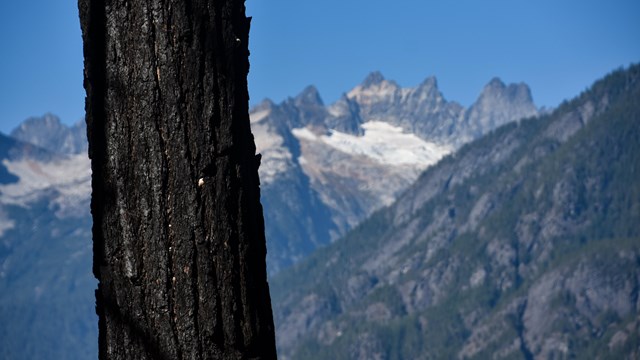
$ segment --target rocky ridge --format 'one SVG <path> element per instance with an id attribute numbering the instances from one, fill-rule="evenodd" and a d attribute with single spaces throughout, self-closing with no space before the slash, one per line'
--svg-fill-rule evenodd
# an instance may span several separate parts
<path id="1" fill-rule="evenodd" d="M 96 320 L 93 308 L 95 280 L 91 274 L 90 166 L 86 154 L 85 127 L 83 121 L 68 127 L 52 114 L 38 118 L 31 118 L 14 130 L 9 137 L 0 135 L 0 295 L 0 358 L 48 358 L 82 359 L 95 356 L 97 335 Z M 425 168 L 456 148 L 442 139 L 412 132 L 408 124 L 418 123 L 419 110 L 412 115 L 408 103 L 404 103 L 404 115 L 392 117 L 393 111 L 387 109 L 384 116 L 375 117 L 375 101 L 366 101 L 347 94 L 330 106 L 324 105 L 316 89 L 310 86 L 298 96 L 279 104 L 266 101 L 251 110 L 252 129 L 263 161 L 260 172 L 267 229 L 268 261 L 272 274 L 303 259 L 310 253 L 346 232 L 379 207 L 390 204 Z M 386 80 L 379 80 L 388 83 L 400 93 L 412 93 L 411 89 L 402 90 Z M 431 86 L 441 105 L 447 101 Z M 381 93 L 381 102 L 395 103 Z M 373 88 L 365 91 L 374 93 L 376 84 L 362 84 Z M 463 118 L 462 113 L 453 111 L 459 119 Z M 38 346 L 28 340 L 38 338 Z"/>
<path id="2" fill-rule="evenodd" d="M 0 359 L 25 359 L 48 358 L 83 359 L 95 357 L 97 353 L 97 319 L 94 308 L 95 300 L 93 292 L 97 284 L 91 272 L 92 252 L 89 201 L 91 172 L 87 156 L 82 154 L 60 154 L 0 134 L 0 320 Z"/>
<path id="3" fill-rule="evenodd" d="M 403 88 L 393 81 L 387 80 L 378 72 L 373 72 L 361 83 L 331 105 L 324 105 L 317 88 L 309 86 L 297 96 L 278 104 L 266 100 L 251 110 L 252 129 L 263 164 L 260 170 L 263 191 L 269 251 L 269 265 L 273 273 L 306 256 L 309 251 L 339 238 L 379 208 L 390 204 L 427 168 L 468 141 L 477 138 L 503 124 L 538 114 L 528 87 L 523 84 L 506 85 L 498 79 L 493 79 L 480 94 L 477 102 L 467 109 L 454 102 L 448 102 L 438 89 L 436 79 L 432 76 L 414 88 Z M 294 225 L 286 218 L 295 213 L 304 227 Z M 302 208 L 297 204 L 307 204 L 312 206 Z"/>
<path id="4" fill-rule="evenodd" d="M 83 154 L 87 152 L 88 145 L 86 139 L 86 124 L 83 119 L 71 126 L 67 126 L 61 123 L 60 119 L 55 115 L 48 113 L 41 117 L 34 117 L 27 119 L 11 132 L 10 136 L 15 139 L 40 147 L 54 153 L 63 154 Z"/>
<path id="5" fill-rule="evenodd" d="M 258 151 L 263 156 L 260 172 L 268 245 L 268 265 L 271 275 L 301 260 L 315 249 L 339 238 L 379 208 L 390 204 L 428 167 L 466 142 L 490 131 L 502 124 L 538 114 L 529 90 L 525 84 L 507 85 L 494 78 L 485 88 L 474 105 L 467 109 L 454 102 L 448 102 L 437 88 L 437 81 L 432 76 L 415 88 L 403 88 L 375 72 L 333 104 L 325 106 L 316 87 L 309 86 L 298 95 L 279 104 L 266 100 L 250 111 L 251 123 Z M 89 198 L 88 173 L 89 163 L 86 158 L 86 126 L 83 121 L 68 127 L 51 113 L 41 117 L 28 119 L 10 133 L 12 137 L 58 154 L 67 154 L 66 164 L 40 164 L 38 170 L 25 163 L 11 165 L 30 186 L 16 185 L 5 190 L 6 194 L 18 192 L 31 193 L 35 190 L 56 187 L 56 177 L 83 173 L 83 183 L 67 187 L 59 201 L 72 202 L 59 211 L 80 211 Z"/>
<path id="6" fill-rule="evenodd" d="M 280 358 L 294 359 L 494 358 L 546 359 L 551 358 L 637 358 L 640 353 L 640 241 L 640 188 L 637 179 L 640 161 L 640 64 L 615 72 L 549 115 L 505 125 L 488 135 L 465 146 L 429 169 L 389 207 L 378 211 L 343 238 L 271 280 Z"/>

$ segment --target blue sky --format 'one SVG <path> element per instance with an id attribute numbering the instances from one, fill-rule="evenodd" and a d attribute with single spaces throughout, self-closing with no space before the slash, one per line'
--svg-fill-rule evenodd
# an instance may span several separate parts
<path id="1" fill-rule="evenodd" d="M 435 75 L 446 98 L 468 105 L 474 101 L 482 88 L 492 77 L 497 76 L 508 82 L 525 82 L 530 85 L 537 105 L 553 106 L 578 94 L 598 78 L 615 68 L 640 61 L 640 0 L 566 0 L 562 1 L 486 0 L 433 1 L 429 0 L 326 0 L 322 1 L 266 0 L 247 0 L 248 15 L 253 16 L 250 46 L 252 52 L 249 85 L 252 105 L 267 97 L 277 102 L 296 94 L 309 84 L 315 84 L 328 104 L 360 82 L 370 71 L 377 70 L 404 86 L 414 86 L 430 75 Z M 58 115 L 68 124 L 82 119 L 84 108 L 84 91 L 82 85 L 82 50 L 76 3 L 72 0 L 25 0 L 21 1 L 1 1 L 0 9 L 0 131 L 7 133 L 25 118 L 51 112 Z"/>

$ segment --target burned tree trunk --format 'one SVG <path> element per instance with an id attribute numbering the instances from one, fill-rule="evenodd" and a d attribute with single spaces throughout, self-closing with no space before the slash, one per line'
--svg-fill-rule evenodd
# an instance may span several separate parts
<path id="1" fill-rule="evenodd" d="M 84 44 L 87 123 L 93 174 L 92 212 L 94 221 L 94 272 L 99 281 L 96 293 L 99 319 L 99 359 L 206 359 L 275 358 L 275 339 L 265 262 L 266 251 L 262 210 L 259 200 L 258 159 L 249 125 L 247 84 L 249 19 L 245 17 L 244 0 L 78 0 Z"/>

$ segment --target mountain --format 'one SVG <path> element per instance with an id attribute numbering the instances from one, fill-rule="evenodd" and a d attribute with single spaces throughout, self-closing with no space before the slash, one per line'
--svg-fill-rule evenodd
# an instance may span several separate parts
<path id="1" fill-rule="evenodd" d="M 62 124 L 59 118 L 52 114 L 46 114 L 41 117 L 33 117 L 26 120 L 11 132 L 10 136 L 16 139 L 41 147 L 54 153 L 71 154 L 79 154 L 87 152 L 88 145 L 86 139 L 86 124 L 83 119 L 70 127 Z"/>
<path id="2" fill-rule="evenodd" d="M 257 149 L 263 156 L 260 171 L 268 246 L 268 263 L 270 274 L 274 274 L 305 257 L 316 248 L 336 240 L 381 207 L 389 205 L 427 168 L 468 141 L 475 139 L 503 124 L 538 114 L 528 87 L 523 84 L 506 85 L 496 78 L 487 85 L 473 105 L 467 109 L 454 102 L 448 102 L 438 89 L 436 79 L 432 76 L 414 88 L 403 88 L 393 81 L 387 80 L 379 72 L 375 72 L 333 104 L 325 105 L 317 89 L 312 86 L 306 88 L 297 96 L 276 104 L 266 100 L 251 110 L 250 116 Z"/>
<path id="3" fill-rule="evenodd" d="M 528 86 L 523 83 L 506 85 L 498 78 L 494 78 L 484 88 L 475 103 L 467 109 L 455 102 L 447 102 L 438 88 L 436 77 L 430 77 L 414 88 L 402 88 L 393 81 L 387 80 L 378 72 L 373 72 L 364 81 L 349 92 L 346 97 L 359 105 L 360 115 L 363 121 L 384 121 L 400 127 L 406 132 L 415 134 L 421 138 L 443 144 L 452 145 L 457 148 L 465 143 L 481 136 L 503 124 L 523 118 L 537 116 L 538 110 L 535 106 Z"/>
<path id="4" fill-rule="evenodd" d="M 525 84 L 505 85 L 496 77 L 485 88 L 474 105 L 467 109 L 454 102 L 447 102 L 437 87 L 437 80 L 432 76 L 415 88 L 403 88 L 375 72 L 333 104 L 325 106 L 317 89 L 310 85 L 297 96 L 276 104 L 267 100 L 252 109 L 250 115 L 258 152 L 262 153 L 260 172 L 268 246 L 268 265 L 270 274 L 274 274 L 304 258 L 315 249 L 339 238 L 379 208 L 390 204 L 428 167 L 466 142 L 490 131 L 501 124 L 537 114 L 529 89 Z M 10 133 L 12 137 L 58 154 L 77 155 L 87 152 L 86 127 L 83 120 L 68 128 L 53 114 L 28 119 Z M 89 166 L 87 161 L 79 160 L 77 166 Z"/>
<path id="5" fill-rule="evenodd" d="M 640 184 L 640 64 L 612 73 L 570 102 L 566 102 L 550 114 L 508 124 L 465 146 L 425 171 L 393 204 L 378 211 L 338 241 L 318 251 L 294 267 L 275 276 L 271 282 L 279 352 L 281 359 L 361 359 L 496 358 L 549 359 L 553 358 L 634 359 L 640 356 Z M 486 92 L 498 91 L 514 98 L 527 98 L 526 92 L 491 82 Z M 479 102 L 466 112 L 493 112 Z M 379 75 L 368 83 L 382 84 Z"/>
<path id="6" fill-rule="evenodd" d="M 374 73 L 360 85 L 333 104 L 325 106 L 316 88 L 310 86 L 297 96 L 278 104 L 266 100 L 250 113 L 252 129 L 262 160 L 260 171 L 268 247 L 268 264 L 272 275 L 303 259 L 316 249 L 338 238 L 379 208 L 392 203 L 425 169 L 456 149 L 461 140 L 456 140 L 457 122 L 472 123 L 481 115 L 466 116 L 466 111 L 459 105 L 445 101 L 433 77 L 415 89 L 402 88 Z M 11 138 L 0 134 L 0 359 L 30 359 L 37 358 L 82 359 L 95 357 L 97 333 L 93 291 L 97 285 L 91 271 L 90 162 L 86 155 L 86 128 L 82 121 L 68 128 L 55 115 L 47 114 L 42 117 L 30 118 L 11 132 Z M 533 102 L 512 105 L 509 101 L 499 102 L 496 96 L 496 104 L 505 107 L 503 113 L 534 114 Z M 516 119 L 499 116 L 490 125 L 479 124 L 480 133 L 490 131 L 493 125 Z M 455 128 L 442 136 L 438 131 L 447 126 Z M 470 132 L 464 136 L 470 139 L 477 135 Z"/>
<path id="7" fill-rule="evenodd" d="M 93 291 L 97 283 L 91 272 L 92 251 L 91 238 L 91 218 L 89 213 L 90 175 L 89 159 L 84 155 L 66 155 L 53 152 L 0 134 L 0 252 L 0 359 L 82 359 L 95 358 L 97 354 L 97 319 L 95 315 Z"/>

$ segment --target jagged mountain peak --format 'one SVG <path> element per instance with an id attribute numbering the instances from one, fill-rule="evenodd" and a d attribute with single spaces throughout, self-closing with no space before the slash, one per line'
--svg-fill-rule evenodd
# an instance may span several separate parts
<path id="1" fill-rule="evenodd" d="M 493 78 L 484 88 L 474 104 L 466 109 L 458 103 L 447 100 L 438 87 L 438 82 L 435 76 L 426 77 L 418 86 L 402 88 L 395 81 L 386 79 L 380 71 L 373 71 L 360 83 L 331 105 L 325 106 L 317 88 L 310 85 L 294 98 L 290 98 L 280 105 L 273 105 L 282 109 L 281 114 L 289 114 L 279 118 L 281 123 L 290 129 L 311 125 L 319 129 L 333 129 L 356 135 L 363 134 L 360 125 L 370 121 L 382 121 L 400 127 L 406 132 L 415 134 L 425 140 L 458 147 L 505 123 L 523 118 L 537 115 L 538 111 L 533 102 L 529 87 L 525 83 L 513 84 L 506 84 L 498 77 Z M 261 110 L 265 105 L 261 105 L 252 109 L 252 121 L 265 118 L 266 112 Z"/>
<path id="2" fill-rule="evenodd" d="M 415 88 L 410 91 L 410 94 L 415 97 L 418 97 L 424 100 L 430 99 L 433 100 L 443 99 L 443 96 L 439 90 L 437 80 L 435 76 L 431 76 L 427 78 Z"/>
<path id="3" fill-rule="evenodd" d="M 374 71 L 368 75 L 362 82 L 350 91 L 347 95 L 352 98 L 364 94 L 378 94 L 389 95 L 402 88 L 393 80 L 386 79 L 380 71 Z"/>
<path id="4" fill-rule="evenodd" d="M 255 107 L 251 109 L 251 112 L 262 110 L 265 110 L 275 108 L 273 107 L 277 106 L 271 99 L 265 98 L 257 105 Z"/>
<path id="5" fill-rule="evenodd" d="M 79 121 L 72 126 L 68 126 L 62 123 L 59 117 L 50 113 L 47 113 L 40 117 L 32 117 L 27 119 L 12 131 L 10 135 L 14 138 L 46 149 L 55 153 L 66 154 L 75 154 L 87 152 L 86 127 L 84 120 Z"/>
<path id="6" fill-rule="evenodd" d="M 63 128 L 66 128 L 66 126 L 62 124 L 59 117 L 51 113 L 46 113 L 40 117 L 31 117 L 22 122 L 19 126 L 12 130 L 10 135 L 15 138 L 19 138 L 23 134 L 27 133 L 31 131 L 35 128 L 45 128 L 51 131 L 57 131 Z"/>
<path id="7" fill-rule="evenodd" d="M 304 106 L 324 106 L 324 103 L 317 88 L 313 85 L 309 85 L 298 94 L 294 99 L 295 105 Z"/>
<path id="8" fill-rule="evenodd" d="M 377 358 L 381 354 L 388 358 L 637 358 L 638 323 L 639 255 L 637 216 L 640 190 L 633 168 L 622 164 L 637 164 L 640 145 L 638 66 L 627 72 L 614 73 L 583 96 L 564 105 L 550 115 L 502 127 L 429 169 L 393 204 L 374 214 L 349 234 L 270 282 L 281 357 L 310 359 L 335 358 Z"/>
<path id="9" fill-rule="evenodd" d="M 494 77 L 483 89 L 478 99 L 478 103 L 489 98 L 502 98 L 522 102 L 528 102 L 533 103 L 533 100 L 529 86 L 523 82 L 517 83 L 505 84 L 499 77 Z"/>
<path id="10" fill-rule="evenodd" d="M 42 122 L 47 125 L 50 126 L 62 126 L 61 122 L 59 117 L 51 113 L 46 113 L 40 118 L 36 117 L 32 117 L 25 122 L 26 124 L 31 123 L 35 123 Z"/>
<path id="11" fill-rule="evenodd" d="M 378 85 L 382 83 L 382 82 L 386 80 L 382 73 L 379 71 L 374 71 L 367 75 L 367 76 L 360 85 L 364 88 L 370 87 L 374 85 Z"/>
<path id="12" fill-rule="evenodd" d="M 439 89 L 436 77 L 431 75 L 414 87 L 401 88 L 396 82 L 387 79 L 379 72 L 373 72 L 360 84 L 331 104 L 324 106 L 317 87 L 309 86 L 297 95 L 278 104 L 263 102 L 251 110 L 250 116 L 257 149 L 262 155 L 260 174 L 261 182 L 266 194 L 281 194 L 293 188 L 298 189 L 292 196 L 272 195 L 265 207 L 268 220 L 267 235 L 272 241 L 269 253 L 273 271 L 277 271 L 305 256 L 314 248 L 340 236 L 378 208 L 389 203 L 427 167 L 443 155 L 492 130 L 499 124 L 518 119 L 518 107 L 507 100 L 496 102 L 502 110 L 491 113 L 492 108 L 477 108 L 473 115 L 465 118 L 466 109 L 457 103 L 447 101 Z M 302 219 L 317 219 L 313 211 L 300 212 L 299 204 L 306 197 L 302 194 L 314 194 L 312 203 L 329 213 L 333 230 L 308 226 L 290 230 L 293 226 L 286 214 L 295 213 Z M 313 245 L 304 245 L 303 238 L 309 239 Z"/>
<path id="13" fill-rule="evenodd" d="M 502 89 L 506 88 L 506 84 L 502 81 L 502 79 L 496 76 L 497 77 L 493 77 L 485 87 L 485 89 Z"/>
<path id="14" fill-rule="evenodd" d="M 347 97 L 357 102 L 366 114 L 372 111 L 383 111 L 392 107 L 403 94 L 403 89 L 395 82 L 384 78 L 380 72 L 373 72 L 360 84 L 347 93 Z"/>
<path id="15" fill-rule="evenodd" d="M 344 93 L 337 101 L 328 108 L 328 111 L 330 115 L 326 122 L 327 127 L 330 129 L 341 131 L 345 133 L 356 135 L 363 135 L 363 130 L 360 125 L 364 122 L 360 116 L 360 109 L 358 103 L 350 98 Z"/>
<path id="16" fill-rule="evenodd" d="M 533 103 L 533 97 L 529 86 L 523 82 L 515 84 L 511 84 L 507 89 L 508 93 L 513 97 L 522 99 L 529 102 Z"/>
<path id="17" fill-rule="evenodd" d="M 434 76 L 429 76 L 417 87 L 422 88 L 431 88 L 438 89 L 438 85 L 437 78 Z"/>
<path id="18" fill-rule="evenodd" d="M 509 122 L 528 117 L 537 116 L 539 112 L 533 101 L 530 89 L 526 83 L 506 84 L 500 79 L 495 77 L 485 86 L 475 103 L 466 111 L 465 115 L 466 123 L 469 127 L 473 137 L 477 137 L 486 132 L 486 129 L 493 129 Z"/>

